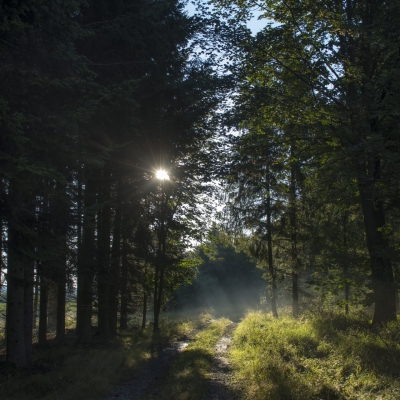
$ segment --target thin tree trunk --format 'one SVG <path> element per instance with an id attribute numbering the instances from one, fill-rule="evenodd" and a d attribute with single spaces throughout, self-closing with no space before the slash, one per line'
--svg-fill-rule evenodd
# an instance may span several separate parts
<path id="1" fill-rule="evenodd" d="M 290 215 L 291 243 L 292 273 L 292 313 L 294 318 L 297 318 L 299 315 L 299 300 L 298 277 L 298 265 L 297 242 L 297 225 L 296 192 L 296 165 L 295 161 L 291 161 L 290 184 L 290 197 L 289 201 Z M 292 143 L 291 148 L 291 158 L 294 159 L 295 155 L 295 144 Z"/>
<path id="2" fill-rule="evenodd" d="M 56 282 L 52 279 L 48 279 L 48 299 L 47 304 L 48 302 L 47 311 L 48 320 L 47 323 L 47 328 L 49 332 L 53 332 L 56 330 L 57 322 L 57 292 L 58 286 Z M 53 264 L 52 267 L 54 267 Z"/>
<path id="3" fill-rule="evenodd" d="M 273 316 L 276 318 L 278 317 L 277 307 L 276 300 L 276 276 L 273 264 L 272 243 L 272 237 L 271 208 L 270 181 L 270 175 L 269 164 L 268 166 L 266 187 L 267 193 L 267 237 L 268 259 L 268 266 L 271 285 L 270 293 L 271 307 Z"/>
<path id="4" fill-rule="evenodd" d="M 67 250 L 68 246 L 67 241 L 67 234 L 69 225 L 70 213 L 70 202 L 69 197 L 67 194 L 67 189 L 65 185 L 57 182 L 56 189 L 57 187 L 57 196 L 53 201 L 54 219 L 57 219 L 54 229 L 59 240 L 59 249 L 57 252 L 55 262 L 55 271 L 54 276 L 55 282 L 54 297 L 55 305 L 54 309 L 55 319 L 56 340 L 59 344 L 63 342 L 65 333 L 65 317 L 66 295 L 66 286 L 67 268 L 66 264 L 67 260 Z"/>
<path id="5" fill-rule="evenodd" d="M 109 296 L 110 308 L 110 315 L 109 319 L 110 323 L 110 334 L 114 336 L 117 332 L 118 314 L 118 278 L 120 270 L 121 248 L 121 220 L 122 214 L 121 210 L 122 194 L 122 188 L 121 181 L 118 179 L 117 186 L 117 196 L 115 210 L 114 225 L 112 246 L 110 266 L 110 292 Z"/>
<path id="6" fill-rule="evenodd" d="M 142 319 L 142 323 L 141 327 L 143 331 L 144 330 L 146 326 L 147 307 L 147 295 L 146 291 L 144 291 L 143 296 L 143 304 Z"/>
<path id="7" fill-rule="evenodd" d="M 120 320 L 120 329 L 124 330 L 128 329 L 128 267 L 128 253 L 127 232 L 126 220 L 127 216 L 124 212 L 123 228 L 122 237 L 123 237 L 122 252 L 122 261 L 121 276 L 120 287 L 121 297 Z"/>
<path id="8" fill-rule="evenodd" d="M 25 347 L 25 351 L 27 363 L 31 365 L 32 359 L 32 347 L 33 325 L 33 299 L 34 263 L 33 261 L 27 265 L 24 274 L 25 274 L 24 297 L 24 325 Z"/>
<path id="9" fill-rule="evenodd" d="M 77 321 L 77 330 L 78 336 L 77 343 L 86 343 L 91 341 L 92 333 L 92 325 L 91 321 L 92 315 L 92 295 L 95 264 L 95 214 L 96 192 L 96 185 L 93 176 L 88 176 L 86 180 L 85 195 L 85 204 L 81 254 L 78 266 L 78 302 L 77 306 L 79 310 Z"/>
<path id="10" fill-rule="evenodd" d="M 82 168 L 80 164 L 78 166 L 77 199 L 77 217 L 76 221 L 77 227 L 77 262 L 78 266 L 77 277 L 77 297 L 76 320 L 76 332 L 79 336 L 79 326 L 78 321 L 82 320 L 81 312 L 82 308 L 80 306 L 82 303 L 81 295 L 81 291 L 79 288 L 79 282 L 82 282 L 82 268 L 78 268 L 81 264 L 82 260 L 82 206 L 83 202 L 82 183 L 83 180 L 82 175 Z"/>
<path id="11" fill-rule="evenodd" d="M 345 284 L 344 288 L 345 292 L 345 314 L 348 315 L 349 313 L 349 296 L 350 292 L 349 277 L 349 272 L 347 254 L 348 253 L 347 248 L 347 217 L 348 219 L 347 211 L 344 211 L 342 215 L 343 240 L 343 245 L 345 257 L 344 264 L 344 274 Z"/>
<path id="12" fill-rule="evenodd" d="M 44 347 L 47 343 L 47 319 L 48 315 L 47 311 L 48 301 L 48 283 L 47 278 L 44 277 L 43 270 L 40 277 L 40 289 L 39 312 L 39 328 L 38 343 L 40 347 Z"/>
<path id="13" fill-rule="evenodd" d="M 154 332 L 159 331 L 159 317 L 161 312 L 162 300 L 164 285 L 164 276 L 166 265 L 166 237 L 165 224 L 166 210 L 165 197 L 163 181 L 161 181 L 161 224 L 158 239 L 158 254 L 156 276 L 156 283 L 158 280 L 158 284 L 155 285 L 154 308 L 154 323 L 153 328 Z"/>
<path id="14" fill-rule="evenodd" d="M 33 329 L 37 329 L 38 308 L 39 296 L 39 278 L 37 268 L 36 266 L 36 273 L 34 281 L 34 292 L 33 311 Z"/>
<path id="15" fill-rule="evenodd" d="M 110 287 L 109 283 L 110 275 L 110 233 L 111 229 L 110 188 L 110 172 L 106 165 L 103 172 L 101 188 L 100 188 L 102 208 L 98 218 L 101 223 L 99 226 L 98 235 L 98 321 L 98 335 L 105 340 L 107 340 L 111 337 L 110 328 L 110 300 L 109 291 Z"/>
<path id="16" fill-rule="evenodd" d="M 65 316 L 66 298 L 66 275 L 65 271 L 61 275 L 58 280 L 57 287 L 57 314 L 56 337 L 56 341 L 59 343 L 63 343 L 65 335 L 65 320 L 66 314 Z"/>

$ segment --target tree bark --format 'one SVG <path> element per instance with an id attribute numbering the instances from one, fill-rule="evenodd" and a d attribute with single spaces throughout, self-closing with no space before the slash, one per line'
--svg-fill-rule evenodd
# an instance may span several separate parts
<path id="1" fill-rule="evenodd" d="M 292 276 L 292 313 L 294 318 L 297 318 L 299 315 L 299 300 L 298 277 L 298 270 L 297 237 L 297 210 L 296 203 L 297 199 L 296 194 L 296 164 L 294 160 L 291 163 L 290 179 L 289 208 L 290 213 L 291 247 Z M 292 143 L 290 150 L 291 156 L 292 161 L 295 156 L 295 144 Z"/>
<path id="2" fill-rule="evenodd" d="M 18 188 L 10 186 L 9 195 L 9 203 L 17 204 L 17 208 L 10 209 L 8 224 L 8 240 L 7 253 L 8 257 L 7 268 L 7 301 L 6 324 L 6 360 L 19 368 L 28 366 L 31 360 L 31 342 L 28 341 L 32 336 L 32 298 L 31 300 L 33 278 L 31 276 L 33 272 L 33 232 L 28 232 L 33 229 L 34 208 L 34 204 L 25 193 L 20 192 Z"/>
<path id="3" fill-rule="evenodd" d="M 39 298 L 39 277 L 37 269 L 37 266 L 36 268 L 36 273 L 34 283 L 34 291 L 33 310 L 33 329 L 37 329 L 38 308 Z"/>
<path id="4" fill-rule="evenodd" d="M 110 326 L 110 286 L 109 282 L 110 278 L 110 233 L 111 229 L 110 186 L 110 172 L 106 165 L 103 171 L 102 182 L 100 190 L 102 207 L 99 213 L 98 218 L 101 224 L 99 224 L 98 237 L 98 330 L 97 335 L 106 341 L 111 337 Z"/>
<path id="5" fill-rule="evenodd" d="M 32 260 L 26 267 L 24 272 L 25 276 L 24 295 L 24 325 L 25 347 L 25 351 L 27 363 L 31 365 L 32 359 L 32 347 L 33 325 L 33 299 L 34 263 Z"/>
<path id="6" fill-rule="evenodd" d="M 48 304 L 48 282 L 41 270 L 40 283 L 40 289 L 39 312 L 39 328 L 38 343 L 40 347 L 44 347 L 47 343 L 47 320 L 48 314 L 47 310 Z"/>
<path id="7" fill-rule="evenodd" d="M 120 270 L 121 248 L 121 230 L 122 204 L 122 188 L 121 181 L 118 179 L 117 186 L 117 196 L 115 208 L 114 226 L 111 256 L 110 267 L 110 292 L 109 296 L 110 306 L 110 334 L 115 336 L 117 332 L 118 314 L 118 278 Z"/>
<path id="8" fill-rule="evenodd" d="M 272 212 L 271 205 L 270 182 L 270 174 L 269 165 L 267 165 L 268 170 L 267 171 L 266 181 L 267 199 L 266 209 L 267 219 L 267 238 L 268 260 L 268 267 L 270 279 L 270 297 L 272 314 L 276 319 L 278 316 L 276 300 L 276 276 L 273 263 L 272 244 L 272 229 L 271 216 Z"/>
<path id="9" fill-rule="evenodd" d="M 154 332 L 159 331 L 159 317 L 161 312 L 163 292 L 164 286 L 164 277 L 166 265 L 166 231 L 165 227 L 166 209 L 166 198 L 164 191 L 164 185 L 162 180 L 161 185 L 161 194 L 160 213 L 161 217 L 160 226 L 158 234 L 158 255 L 156 265 L 155 283 L 154 300 L 154 323 L 153 328 Z"/>
<path id="10" fill-rule="evenodd" d="M 143 297 L 143 303 L 142 318 L 142 322 L 141 326 L 142 330 L 144 330 L 146 326 L 147 307 L 147 294 L 144 290 Z"/>
<path id="11" fill-rule="evenodd" d="M 128 329 L 128 267 L 128 254 L 127 231 L 126 214 L 124 213 L 123 227 L 122 238 L 122 263 L 121 274 L 120 289 L 121 297 L 120 320 L 120 329 L 124 330 Z"/>
<path id="12" fill-rule="evenodd" d="M 373 319 L 373 324 L 380 324 L 396 320 L 395 285 L 392 264 L 389 255 L 389 243 L 382 230 L 386 223 L 383 201 L 375 196 L 376 191 L 374 183 L 370 177 L 366 177 L 362 180 L 359 180 L 359 189 L 367 241 L 367 246 L 370 258 L 371 274 L 374 294 L 375 304 Z M 379 160 L 375 160 L 375 176 L 379 175 L 380 169 Z"/>
<path id="13" fill-rule="evenodd" d="M 86 177 L 85 198 L 85 203 L 83 229 L 81 250 L 81 254 L 78 266 L 78 298 L 77 307 L 79 311 L 77 315 L 77 331 L 78 337 L 77 342 L 78 344 L 90 342 L 92 337 L 92 298 L 93 282 L 95 267 L 95 214 L 96 192 L 96 184 L 93 176 L 87 171 L 89 176 Z"/>
<path id="14" fill-rule="evenodd" d="M 343 268 L 345 283 L 344 287 L 345 291 L 345 314 L 348 315 L 349 313 L 349 299 L 350 295 L 349 274 L 348 260 L 347 258 L 348 254 L 347 247 L 347 220 L 348 218 L 347 211 L 344 211 L 342 215 L 343 244 L 345 259 Z"/>
<path id="15" fill-rule="evenodd" d="M 49 332 L 53 332 L 56 330 L 57 322 L 57 298 L 58 298 L 57 294 L 58 284 L 52 279 L 48 279 L 48 299 L 47 304 L 48 302 L 47 311 L 47 328 Z M 58 266 L 51 265 L 53 268 Z"/>
<path id="16" fill-rule="evenodd" d="M 65 320 L 66 314 L 65 316 L 66 298 L 66 272 L 60 274 L 62 275 L 58 278 L 57 288 L 57 314 L 56 337 L 56 341 L 63 344 L 65 336 Z"/>

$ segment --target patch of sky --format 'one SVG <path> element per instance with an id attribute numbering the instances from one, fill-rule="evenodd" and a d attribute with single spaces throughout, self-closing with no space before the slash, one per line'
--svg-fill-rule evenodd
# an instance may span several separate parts
<path id="1" fill-rule="evenodd" d="M 251 15 L 252 13 L 252 15 L 251 19 L 247 22 L 247 26 L 251 31 L 253 35 L 255 35 L 260 31 L 267 26 L 267 24 L 271 22 L 270 20 L 263 18 L 262 17 L 263 13 L 261 10 L 257 9 L 253 9 Z M 190 16 L 196 14 L 196 6 L 190 2 L 189 1 L 186 5 L 185 9 Z"/>

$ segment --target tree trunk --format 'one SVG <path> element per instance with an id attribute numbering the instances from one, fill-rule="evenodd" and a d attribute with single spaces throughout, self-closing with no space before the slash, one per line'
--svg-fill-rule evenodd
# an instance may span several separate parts
<path id="1" fill-rule="evenodd" d="M 92 298 L 93 282 L 95 266 L 95 218 L 96 188 L 94 177 L 89 175 L 86 180 L 84 217 L 82 241 L 81 250 L 81 254 L 78 266 L 78 300 L 77 307 L 79 311 L 77 314 L 77 331 L 78 337 L 77 342 L 78 344 L 90 342 L 92 335 L 92 325 L 91 321 L 92 315 Z"/>
<path id="2" fill-rule="evenodd" d="M 292 278 L 292 313 L 294 318 L 297 318 L 299 315 L 299 300 L 298 277 L 298 271 L 297 238 L 297 224 L 296 189 L 296 161 L 291 162 L 290 183 L 289 203 L 290 215 L 291 245 Z M 290 150 L 291 155 L 291 159 L 293 160 L 295 156 L 295 144 L 292 143 Z"/>
<path id="3" fill-rule="evenodd" d="M 76 218 L 77 236 L 77 263 L 78 267 L 77 276 L 77 287 L 76 294 L 77 292 L 76 325 L 76 332 L 79 336 L 79 328 L 78 321 L 82 321 L 81 310 L 82 310 L 80 306 L 78 306 L 82 304 L 81 295 L 81 290 L 79 290 L 79 284 L 82 280 L 82 267 L 81 272 L 79 267 L 82 262 L 82 209 L 83 201 L 82 184 L 83 180 L 82 173 L 82 168 L 79 162 L 78 167 L 77 195 L 76 204 L 77 202 L 77 214 Z"/>
<path id="4" fill-rule="evenodd" d="M 147 294 L 144 290 L 143 297 L 143 304 L 142 319 L 142 323 L 141 327 L 143 331 L 144 330 L 146 326 L 147 307 Z"/>
<path id="5" fill-rule="evenodd" d="M 122 188 L 121 181 L 118 179 L 117 186 L 117 196 L 115 210 L 114 225 L 112 246 L 110 266 L 110 292 L 109 296 L 110 306 L 110 334 L 114 336 L 117 332 L 118 314 L 118 278 L 120 270 L 121 248 L 121 218 L 122 214 L 121 210 L 122 194 Z"/>
<path id="6" fill-rule="evenodd" d="M 9 195 L 11 201 L 22 209 L 13 210 L 12 216 L 8 222 L 8 240 L 7 287 L 6 339 L 6 358 L 8 362 L 12 363 L 19 368 L 28 366 L 31 359 L 31 343 L 29 343 L 32 333 L 32 302 L 30 298 L 32 289 L 32 280 L 31 276 L 33 265 L 33 251 L 32 238 L 27 230 L 33 228 L 33 216 L 29 199 L 17 190 L 13 192 L 14 187 L 10 187 Z"/>
<path id="7" fill-rule="evenodd" d="M 48 281 L 48 297 L 47 316 L 48 319 L 47 324 L 47 328 L 49 332 L 53 332 L 56 330 L 57 322 L 57 298 L 58 300 L 57 292 L 58 286 L 57 284 L 54 280 L 50 279 Z"/>
<path id="8" fill-rule="evenodd" d="M 64 271 L 61 275 L 58 280 L 57 287 L 57 314 L 56 337 L 56 341 L 59 343 L 63 343 L 65 335 L 65 317 L 66 295 L 66 272 Z"/>
<path id="9" fill-rule="evenodd" d="M 102 208 L 98 216 L 99 221 L 100 221 L 98 233 L 98 330 L 97 335 L 101 337 L 102 339 L 107 340 L 111 337 L 110 328 L 110 300 L 109 291 L 110 287 L 109 283 L 110 275 L 110 242 L 111 220 L 111 213 L 110 202 L 111 198 L 110 193 L 110 172 L 106 165 L 104 168 L 101 187 L 99 191 L 101 194 L 101 200 Z"/>
<path id="10" fill-rule="evenodd" d="M 373 324 L 380 324 L 396 320 L 395 284 L 392 266 L 389 254 L 389 243 L 381 229 L 386 225 L 384 207 L 382 199 L 375 198 L 375 191 L 374 184 L 369 177 L 364 177 L 364 179 L 359 181 L 359 185 L 360 197 L 364 219 L 367 243 L 370 259 L 371 273 L 375 302 L 375 307 L 373 319 Z M 375 165 L 374 174 L 376 178 L 380 172 L 379 160 L 375 161 Z"/>
<path id="11" fill-rule="evenodd" d="M 127 227 L 126 220 L 127 216 L 124 212 L 123 228 L 122 237 L 123 237 L 122 250 L 122 261 L 121 276 L 120 287 L 121 297 L 120 320 L 120 329 L 124 330 L 128 329 L 128 267 L 128 254 L 127 231 Z"/>
<path id="12" fill-rule="evenodd" d="M 47 343 L 47 321 L 48 291 L 48 283 L 47 278 L 45 278 L 42 270 L 40 280 L 40 289 L 39 312 L 39 330 L 38 343 L 40 347 L 44 347 Z"/>
<path id="13" fill-rule="evenodd" d="M 27 265 L 25 271 L 24 299 L 24 324 L 25 346 L 25 351 L 27 362 L 30 365 L 32 361 L 32 347 L 33 325 L 33 297 L 34 265 L 33 261 Z"/>
<path id="14" fill-rule="evenodd" d="M 349 296 L 350 292 L 349 277 L 349 272 L 347 254 L 348 253 L 347 248 L 347 217 L 348 219 L 347 211 L 344 211 L 342 215 L 342 219 L 343 239 L 343 245 L 345 257 L 344 264 L 344 275 L 345 283 L 344 287 L 345 293 L 345 314 L 348 315 L 349 313 Z"/>
<path id="15" fill-rule="evenodd" d="M 33 311 L 33 329 L 37 329 L 38 308 L 39 296 L 39 278 L 37 268 L 36 269 L 36 273 L 34 283 L 34 292 Z"/>
<path id="16" fill-rule="evenodd" d="M 273 263 L 272 244 L 272 231 L 271 216 L 272 212 L 271 207 L 270 182 L 270 174 L 269 165 L 267 165 L 268 170 L 267 173 L 267 180 L 266 184 L 267 196 L 267 203 L 266 207 L 267 219 L 267 238 L 268 260 L 268 267 L 270 279 L 270 297 L 272 314 L 276 319 L 278 316 L 276 300 L 276 276 Z"/>
<path id="17" fill-rule="evenodd" d="M 11 225 L 8 230 L 8 252 L 7 275 L 7 302 L 6 325 L 6 345 L 7 361 L 15 364 L 18 368 L 28 366 L 25 349 L 25 343 L 24 308 L 24 290 L 25 268 L 24 264 L 17 253 L 18 233 Z"/>
<path id="18" fill-rule="evenodd" d="M 164 276 L 166 265 L 166 232 L 165 227 L 166 209 L 164 187 L 163 181 L 161 181 L 161 199 L 160 210 L 161 220 L 160 229 L 158 235 L 158 253 L 156 269 L 154 301 L 154 323 L 153 328 L 154 332 L 159 331 L 159 318 L 161 311 L 162 302 L 164 285 Z"/>

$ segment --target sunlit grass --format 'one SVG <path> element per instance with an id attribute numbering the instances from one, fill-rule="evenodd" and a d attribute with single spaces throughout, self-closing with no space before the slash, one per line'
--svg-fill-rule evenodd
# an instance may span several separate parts
<path id="1" fill-rule="evenodd" d="M 283 316 L 276 320 L 270 316 L 260 313 L 250 313 L 236 330 L 230 356 L 235 367 L 236 375 L 249 399 L 353 399 L 400 399 L 400 323 L 389 324 L 387 328 L 375 332 L 365 319 L 335 314 L 321 314 L 296 320 L 288 316 Z"/>
<path id="2" fill-rule="evenodd" d="M 160 320 L 160 332 L 154 335 L 150 327 L 144 331 L 133 331 L 121 332 L 113 342 L 106 344 L 98 343 L 92 346 L 77 347 L 71 342 L 61 346 L 50 343 L 49 347 L 37 353 L 34 368 L 30 371 L 6 374 L 0 375 L 0 400 L 29 400 L 33 399 L 54 400 L 83 400 L 98 399 L 107 394 L 112 387 L 129 379 L 141 366 L 158 345 L 166 345 L 181 336 L 187 335 L 191 330 L 207 324 L 211 317 L 208 313 L 194 313 L 190 314 L 183 314 L 167 315 Z"/>
<path id="3" fill-rule="evenodd" d="M 205 391 L 207 387 L 207 378 L 211 371 L 214 352 L 216 343 L 231 323 L 231 321 L 225 318 L 221 318 L 212 322 L 208 327 L 198 333 L 186 349 L 180 354 L 174 362 L 167 376 L 160 384 L 157 393 L 154 397 L 150 396 L 146 399 L 159 400 L 200 400 L 204 398 Z"/>

